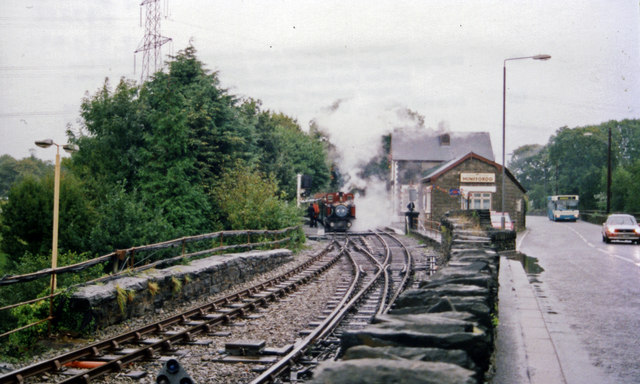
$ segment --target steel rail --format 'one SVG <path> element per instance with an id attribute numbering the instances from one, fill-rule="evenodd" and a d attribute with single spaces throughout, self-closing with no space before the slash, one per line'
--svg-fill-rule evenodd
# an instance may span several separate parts
<path id="1" fill-rule="evenodd" d="M 136 329 L 67 353 L 17 370 L 0 377 L 0 383 L 23 383 L 25 378 L 52 371 L 58 371 L 67 363 L 81 359 L 99 357 L 102 351 L 117 348 L 122 344 L 141 341 L 145 334 L 161 332 L 167 327 L 184 323 L 197 316 L 203 316 L 208 310 L 216 310 L 218 306 L 227 305 L 234 301 L 242 300 L 270 287 L 274 286 L 291 277 L 306 270 L 328 253 L 335 244 L 331 243 L 316 255 L 300 265 L 270 280 L 241 291 L 188 310 L 155 323 L 143 326 Z M 228 312 L 190 328 L 185 331 L 171 335 L 163 340 L 146 346 L 135 352 L 118 357 L 119 359 L 70 378 L 61 382 L 65 383 L 88 382 L 92 378 L 98 377 L 111 370 L 121 369 L 123 365 L 137 360 L 141 358 L 153 356 L 156 350 L 167 349 L 176 342 L 189 341 L 193 335 L 209 329 L 213 326 L 243 315 L 249 310 L 255 309 L 259 305 L 264 305 L 267 301 L 294 289 L 299 283 L 309 281 L 311 277 L 325 271 L 339 259 L 338 255 L 310 274 L 281 288 L 265 297 L 260 297 Z"/>
<path id="2" fill-rule="evenodd" d="M 293 361 L 301 357 L 310 346 L 319 340 L 326 338 L 335 329 L 348 313 L 375 285 L 381 275 L 385 274 L 386 270 L 385 266 L 378 261 L 372 254 L 358 246 L 351 245 L 357 250 L 363 253 L 372 260 L 377 267 L 376 273 L 365 286 L 355 291 L 361 279 L 361 274 L 359 266 L 354 257 L 345 246 L 349 244 L 348 237 L 342 252 L 348 255 L 354 270 L 354 278 L 348 290 L 341 301 L 327 317 L 306 337 L 295 345 L 292 351 L 267 369 L 258 377 L 251 382 L 251 384 L 260 384 L 275 381 L 277 377 L 284 373 L 291 363 Z M 389 253 L 387 246 L 387 256 L 384 262 L 388 261 Z M 349 302 L 344 302 L 350 297 Z"/>
<path id="3" fill-rule="evenodd" d="M 405 272 L 403 278 L 389 301 L 382 312 L 382 314 L 387 313 L 402 292 L 408 284 L 413 268 L 413 258 L 411 254 L 405 245 L 396 237 L 386 231 L 385 235 L 388 236 L 394 240 L 400 245 L 403 250 L 405 257 Z"/>
<path id="4" fill-rule="evenodd" d="M 381 241 L 386 250 L 384 263 L 382 263 L 376 259 L 374 255 L 366 249 L 357 245 L 353 245 L 358 251 L 363 253 L 367 255 L 378 267 L 382 271 L 384 280 L 382 289 L 383 295 L 379 303 L 378 308 L 376 314 L 380 314 L 388 295 L 390 284 L 390 278 L 388 270 L 389 265 L 388 262 L 390 256 L 389 249 L 386 243 L 381 238 Z"/>
<path id="5" fill-rule="evenodd" d="M 267 369 L 259 376 L 250 382 L 253 384 L 259 384 L 273 381 L 287 369 L 289 364 L 296 359 L 302 356 L 308 347 L 317 340 L 321 338 L 325 330 L 330 328 L 333 321 L 340 313 L 344 313 L 348 306 L 347 301 L 354 293 L 361 278 L 361 272 L 356 261 L 347 249 L 349 242 L 348 236 L 339 253 L 341 255 L 345 254 L 348 256 L 354 271 L 354 276 L 352 282 L 339 303 L 329 315 L 308 335 L 303 339 L 297 342 L 292 350 L 286 355 Z"/>

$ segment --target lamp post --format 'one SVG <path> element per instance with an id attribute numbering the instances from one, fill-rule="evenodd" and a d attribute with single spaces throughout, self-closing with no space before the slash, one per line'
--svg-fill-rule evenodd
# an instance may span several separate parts
<path id="1" fill-rule="evenodd" d="M 47 139 L 43 140 L 37 141 L 35 143 L 38 147 L 47 148 L 54 144 L 57 149 L 55 161 L 54 182 L 54 196 L 53 219 L 52 251 L 52 256 L 51 267 L 52 271 L 51 280 L 51 295 L 53 295 L 57 285 L 55 270 L 57 266 L 58 246 L 58 228 L 59 206 L 60 173 L 60 152 L 59 154 L 60 145 L 55 143 L 52 139 Z M 74 144 L 66 144 L 61 146 L 66 152 L 71 153 L 78 151 L 78 146 Z M 53 296 L 50 300 L 50 316 L 52 316 L 53 304 Z"/>
<path id="2" fill-rule="evenodd" d="M 503 103 L 502 136 L 502 164 L 501 199 L 501 210 L 502 214 L 501 221 L 501 229 L 505 230 L 505 218 L 504 214 L 505 210 L 505 148 L 506 137 L 505 133 L 506 107 L 506 61 L 529 59 L 540 60 L 547 60 L 551 58 L 551 56 L 546 54 L 540 54 L 535 56 L 517 57 L 504 59 L 503 64 Z"/>

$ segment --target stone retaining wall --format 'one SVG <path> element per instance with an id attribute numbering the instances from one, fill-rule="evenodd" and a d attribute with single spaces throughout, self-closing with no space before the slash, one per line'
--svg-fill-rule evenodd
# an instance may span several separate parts
<path id="1" fill-rule="evenodd" d="M 355 382 L 378 383 L 483 383 L 492 361 L 497 313 L 499 255 L 492 248 L 491 239 L 486 232 L 475 232 L 466 230 L 452 218 L 443 225 L 452 231 L 442 249 L 449 254 L 447 263 L 430 279 L 421 283 L 418 288 L 409 290 L 400 295 L 390 314 L 376 317 L 374 323 L 361 330 L 345 332 L 341 340 L 342 348 L 345 352 L 342 360 L 322 363 L 315 372 L 314 383 L 351 383 Z"/>
<path id="2" fill-rule="evenodd" d="M 174 305 L 217 293 L 249 280 L 257 275 L 271 270 L 293 259 L 293 253 L 287 248 L 267 251 L 255 251 L 233 254 L 218 255 L 193 261 L 188 265 L 181 265 L 159 270 L 151 270 L 129 277 L 121 277 L 103 284 L 82 287 L 71 296 L 68 306 L 72 312 L 82 317 L 81 328 L 100 328 L 121 322 L 126 319 L 145 315 L 169 304 Z"/>

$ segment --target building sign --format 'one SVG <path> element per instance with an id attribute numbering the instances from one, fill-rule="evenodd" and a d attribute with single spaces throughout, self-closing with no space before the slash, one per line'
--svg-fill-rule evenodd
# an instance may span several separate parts
<path id="1" fill-rule="evenodd" d="M 453 188 L 449 189 L 449 195 L 452 196 L 459 196 L 460 194 L 460 190 L 456 188 Z"/>
<path id="2" fill-rule="evenodd" d="M 495 183 L 495 173 L 460 173 L 460 182 L 465 183 Z"/>

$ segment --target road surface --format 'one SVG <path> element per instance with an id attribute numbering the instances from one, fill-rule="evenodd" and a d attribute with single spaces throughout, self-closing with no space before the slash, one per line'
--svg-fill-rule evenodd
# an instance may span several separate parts
<path id="1" fill-rule="evenodd" d="M 585 383 L 603 381 L 596 373 L 601 372 L 608 383 L 640 383 L 640 246 L 627 243 L 606 244 L 601 241 L 600 226 L 584 222 L 551 222 L 545 217 L 528 216 L 527 221 L 528 230 L 518 235 L 517 247 L 519 251 L 536 260 L 543 272 L 533 270 L 528 277 L 533 286 L 568 383 L 578 382 Z"/>

